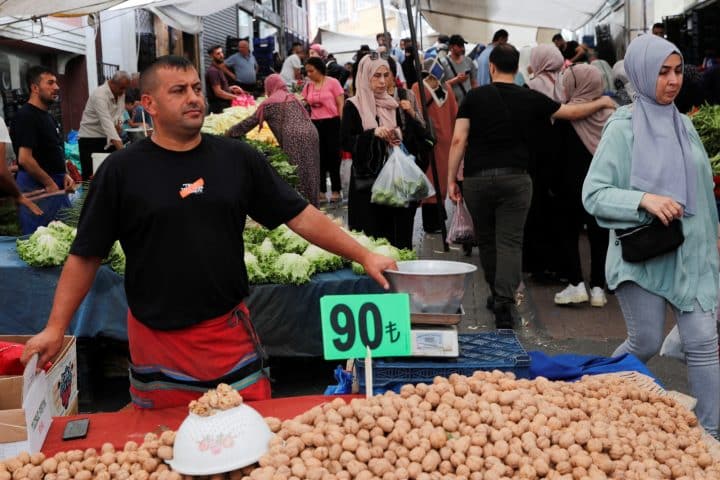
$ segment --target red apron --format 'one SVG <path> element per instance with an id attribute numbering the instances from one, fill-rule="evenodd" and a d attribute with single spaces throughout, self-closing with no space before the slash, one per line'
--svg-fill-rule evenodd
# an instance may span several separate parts
<path id="1" fill-rule="evenodd" d="M 264 364 L 264 353 L 251 323 L 247 307 L 242 303 L 230 312 L 184 329 L 165 331 L 151 329 L 140 322 L 128 310 L 128 335 L 131 360 L 130 375 L 130 391 L 133 402 L 137 408 L 162 408 L 185 405 L 220 383 L 226 383 L 237 389 L 246 400 L 262 400 L 270 398 L 270 385 Z"/>

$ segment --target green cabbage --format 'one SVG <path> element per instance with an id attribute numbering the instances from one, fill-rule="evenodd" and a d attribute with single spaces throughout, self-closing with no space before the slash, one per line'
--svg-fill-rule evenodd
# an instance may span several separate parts
<path id="1" fill-rule="evenodd" d="M 269 273 L 270 280 L 274 283 L 285 284 L 292 284 L 299 285 L 310 281 L 310 276 L 314 273 L 310 261 L 300 255 L 293 253 L 282 253 L 274 263 L 272 269 Z"/>
<path id="2" fill-rule="evenodd" d="M 303 253 L 302 256 L 311 262 L 313 268 L 316 273 L 334 271 L 343 268 L 343 261 L 342 257 L 331 253 L 315 245 L 310 244 Z"/>
<path id="3" fill-rule="evenodd" d="M 18 239 L 16 242 L 17 251 L 21 259 L 30 265 L 36 267 L 41 267 L 58 266 L 63 264 L 69 254 L 70 248 L 76 232 L 73 228 L 59 222 L 52 222 L 48 227 L 40 227 L 26 240 Z"/>
<path id="4" fill-rule="evenodd" d="M 123 250 L 118 240 L 113 245 L 107 258 L 105 259 L 104 263 L 109 263 L 112 270 L 121 275 L 125 275 L 126 258 Z"/>
<path id="5" fill-rule="evenodd" d="M 261 244 L 255 248 L 254 254 L 263 262 L 271 262 L 275 260 L 279 253 L 275 248 L 273 243 L 268 236 Z"/>
<path id="6" fill-rule="evenodd" d="M 250 284 L 258 284 L 267 282 L 267 277 L 262 268 L 260 262 L 256 256 L 253 253 L 245 251 L 244 256 L 244 263 L 245 263 L 249 281 Z"/>
<path id="7" fill-rule="evenodd" d="M 277 250 L 282 253 L 291 253 L 302 254 L 310 243 L 285 225 L 280 225 L 279 227 L 270 232 L 270 237 Z"/>

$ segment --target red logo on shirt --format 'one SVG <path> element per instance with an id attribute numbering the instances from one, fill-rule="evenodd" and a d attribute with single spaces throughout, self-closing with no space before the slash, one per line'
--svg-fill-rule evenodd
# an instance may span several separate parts
<path id="1" fill-rule="evenodd" d="M 192 183 L 187 184 L 183 184 L 179 192 L 180 196 L 184 199 L 190 195 L 202 194 L 204 190 L 204 178 L 200 178 Z"/>

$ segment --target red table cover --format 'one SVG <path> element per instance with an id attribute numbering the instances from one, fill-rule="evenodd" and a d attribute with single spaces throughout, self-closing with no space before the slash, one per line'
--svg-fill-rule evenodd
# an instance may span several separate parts
<path id="1" fill-rule="evenodd" d="M 188 414 L 187 406 L 155 410 L 139 410 L 131 407 L 117 412 L 81 415 L 66 417 L 55 417 L 53 421 L 42 449 L 44 455 L 53 455 L 57 452 L 78 449 L 95 448 L 99 450 L 103 443 L 109 442 L 121 449 L 126 442 L 131 440 L 142 443 L 145 434 L 149 432 L 160 433 L 167 429 L 177 429 Z M 246 403 L 264 416 L 273 416 L 282 419 L 291 418 L 317 405 L 334 400 L 335 396 L 315 395 L 283 398 Z M 90 418 L 88 434 L 85 439 L 62 441 L 62 434 L 67 422 L 82 418 Z M 360 395 L 342 395 L 347 402 Z"/>

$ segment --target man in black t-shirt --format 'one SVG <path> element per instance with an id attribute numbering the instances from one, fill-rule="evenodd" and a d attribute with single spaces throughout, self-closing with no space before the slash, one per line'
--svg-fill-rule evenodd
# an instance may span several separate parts
<path id="1" fill-rule="evenodd" d="M 199 76 L 192 64 L 182 57 L 166 56 L 158 59 L 141 74 L 142 105 L 154 119 L 154 135 L 113 154 L 99 168 L 92 183 L 81 216 L 77 235 L 59 282 L 53 306 L 46 328 L 26 344 L 23 361 L 36 351 L 44 362 L 58 352 L 72 315 L 91 286 L 99 265 L 117 239 L 126 253 L 126 290 L 129 308 L 128 334 L 131 357 L 131 390 L 134 402 L 141 407 L 159 407 L 182 404 L 198 395 L 198 387 L 225 382 L 249 392 L 248 398 L 261 398 L 270 395 L 259 346 L 243 302 L 249 291 L 244 256 L 243 231 L 247 214 L 270 229 L 283 223 L 319 247 L 362 263 L 369 275 L 388 289 L 383 270 L 396 267 L 392 259 L 369 252 L 287 185 L 257 151 L 236 140 L 200 134 L 205 108 Z"/>
<path id="2" fill-rule="evenodd" d="M 607 97 L 585 104 L 561 105 L 540 93 L 515 85 L 513 81 L 518 69 L 519 53 L 511 44 L 496 45 L 490 55 L 490 72 L 493 83 L 470 91 L 458 111 L 450 153 L 448 175 L 448 192 L 451 199 L 457 202 L 462 198 L 456 179 L 461 159 L 465 158 L 464 169 L 463 194 L 474 221 L 485 278 L 491 288 L 492 296 L 488 300 L 488 306 L 494 309 L 497 328 L 513 328 L 511 307 L 514 302 L 514 294 L 521 281 L 521 260 L 524 223 L 530 206 L 532 183 L 526 171 L 533 152 L 532 133 L 551 117 L 572 120 L 586 117 L 603 108 L 614 108 L 614 103 Z"/>
<path id="3" fill-rule="evenodd" d="M 74 182 L 66 172 L 64 153 L 64 144 L 60 127 L 48 110 L 51 105 L 58 100 L 59 88 L 55 74 L 46 67 L 33 66 L 26 72 L 26 82 L 30 93 L 28 102 L 17 112 L 10 126 L 10 133 L 14 150 L 19 163 L 19 170 L 16 181 L 21 192 L 33 192 L 44 189 L 44 194 L 58 194 L 46 196 L 37 202 L 43 213 L 40 217 L 24 206 L 19 206 L 19 218 L 22 234 L 30 234 L 40 226 L 45 226 L 56 217 L 58 210 L 71 206 L 67 195 L 60 192 L 74 188 Z"/>

